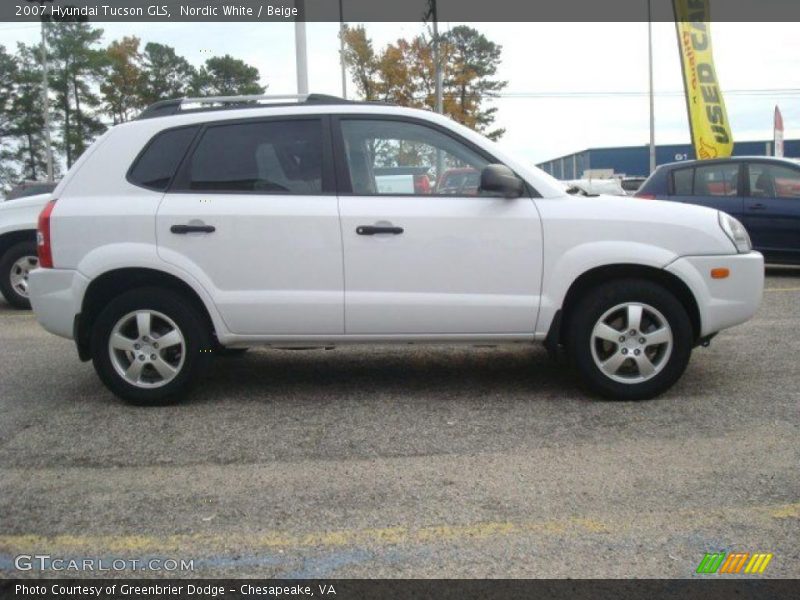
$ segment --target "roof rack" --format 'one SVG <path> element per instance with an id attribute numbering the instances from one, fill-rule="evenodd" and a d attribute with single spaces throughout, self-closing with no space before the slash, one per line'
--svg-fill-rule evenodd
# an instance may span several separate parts
<path id="1" fill-rule="evenodd" d="M 136 119 L 145 119 L 182 113 L 200 112 L 216 110 L 224 110 L 248 108 L 257 108 L 267 106 L 282 106 L 296 104 L 349 104 L 353 102 L 334 96 L 314 93 L 298 95 L 256 95 L 216 96 L 172 99 L 160 101 L 150 105 L 141 112 Z"/>

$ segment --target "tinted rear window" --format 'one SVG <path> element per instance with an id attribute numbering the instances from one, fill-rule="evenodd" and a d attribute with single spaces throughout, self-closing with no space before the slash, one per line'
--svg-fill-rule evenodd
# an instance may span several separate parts
<path id="1" fill-rule="evenodd" d="M 187 150 L 198 128 L 193 126 L 169 130 L 160 133 L 151 141 L 137 160 L 130 172 L 129 179 L 132 183 L 154 190 L 165 191 L 179 164 Z"/>
<path id="2" fill-rule="evenodd" d="M 321 121 L 314 119 L 227 124 L 210 127 L 204 132 L 188 164 L 188 190 L 237 193 L 284 194 L 304 195 L 322 193 L 322 137 Z"/>
<path id="3" fill-rule="evenodd" d="M 739 163 L 720 163 L 706 166 L 699 166 L 695 168 L 694 188 L 693 193 L 697 196 L 736 196 L 738 192 Z"/>

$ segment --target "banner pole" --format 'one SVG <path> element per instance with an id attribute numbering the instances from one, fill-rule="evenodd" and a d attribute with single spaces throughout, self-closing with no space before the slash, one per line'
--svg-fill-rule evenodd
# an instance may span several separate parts
<path id="1" fill-rule="evenodd" d="M 652 26 L 651 0 L 647 0 L 648 18 L 648 49 L 649 71 L 649 125 L 650 129 L 649 152 L 649 174 L 655 170 L 656 166 L 655 129 L 654 96 L 653 59 Z"/>

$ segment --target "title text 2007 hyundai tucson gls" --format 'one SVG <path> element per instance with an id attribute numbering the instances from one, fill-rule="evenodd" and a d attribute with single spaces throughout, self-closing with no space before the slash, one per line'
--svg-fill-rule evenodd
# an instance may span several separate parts
<path id="1" fill-rule="evenodd" d="M 562 345 L 589 390 L 614 399 L 646 399 L 665 391 L 683 374 L 693 348 L 721 330 L 748 320 L 758 308 L 763 289 L 763 263 L 739 221 L 721 212 L 698 206 L 566 195 L 557 181 L 511 156 L 480 135 L 435 113 L 384 105 L 354 103 L 313 95 L 288 102 L 253 97 L 165 101 L 146 109 L 139 119 L 112 128 L 90 147 L 64 178 L 38 220 L 39 268 L 30 274 L 30 297 L 39 322 L 52 333 L 75 340 L 81 360 L 92 360 L 99 377 L 118 396 L 134 403 L 155 404 L 181 397 L 216 349 L 266 345 L 281 347 L 359 343 L 519 343 L 543 341 L 552 349 Z M 480 172 L 480 188 L 468 194 L 437 193 L 439 177 L 452 168 Z M 431 183 L 423 188 L 414 183 L 423 173 Z"/>

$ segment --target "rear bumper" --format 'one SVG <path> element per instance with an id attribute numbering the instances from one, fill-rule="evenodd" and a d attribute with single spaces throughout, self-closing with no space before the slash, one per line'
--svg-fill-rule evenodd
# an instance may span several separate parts
<path id="1" fill-rule="evenodd" d="M 80 313 L 81 304 L 85 291 L 89 284 L 89 280 L 75 270 L 57 269 L 37 269 L 32 271 L 29 277 L 30 300 L 38 322 L 50 333 L 73 340 L 73 329 L 76 315 Z"/>
<path id="2" fill-rule="evenodd" d="M 667 266 L 666 270 L 676 275 L 688 285 L 698 304 L 701 322 L 701 337 L 707 336 L 749 320 L 756 312 L 762 300 L 764 284 L 764 258 L 758 251 L 744 254 L 716 256 L 692 256 L 679 258 Z M 728 268 L 731 274 L 725 279 L 712 279 L 711 270 L 717 268 Z"/>

